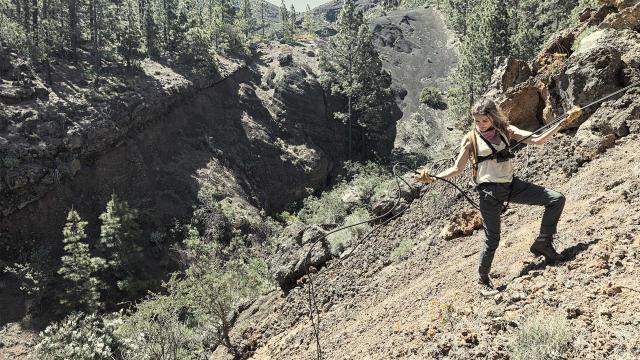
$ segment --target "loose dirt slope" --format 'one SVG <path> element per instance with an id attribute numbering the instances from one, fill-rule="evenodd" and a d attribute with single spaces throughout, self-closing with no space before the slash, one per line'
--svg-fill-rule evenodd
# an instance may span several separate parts
<path id="1" fill-rule="evenodd" d="M 436 240 L 443 221 L 436 215 L 443 212 L 434 205 L 434 199 L 426 196 L 413 204 L 410 210 L 356 250 L 355 254 L 340 265 L 322 269 L 315 278 L 321 312 L 321 343 L 325 359 L 453 358 L 505 358 L 507 347 L 522 321 L 534 314 L 546 314 L 567 319 L 573 341 L 566 358 L 584 359 L 637 358 L 640 354 L 640 316 L 637 310 L 640 294 L 637 282 L 640 269 L 640 174 L 637 133 L 618 140 L 616 146 L 594 161 L 583 166 L 569 179 L 556 166 L 541 183 L 565 193 L 567 204 L 559 226 L 560 236 L 557 246 L 567 260 L 554 266 L 533 258 L 527 249 L 537 233 L 542 208 L 515 205 L 503 219 L 503 237 L 495 259 L 492 276 L 503 291 L 496 298 L 480 298 L 474 285 L 479 251 L 482 243 L 480 233 L 450 241 Z M 244 334 L 244 341 L 258 346 L 254 359 L 315 359 L 315 342 L 306 307 L 306 289 L 295 288 L 286 297 L 275 291 L 244 313 L 237 326 Z M 407 239 L 413 244 L 405 260 L 391 262 L 390 255 L 394 248 Z M 566 142 L 561 140 L 536 154 L 558 159 L 568 149 L 557 145 Z M 212 358 L 226 358 L 219 348 Z"/>

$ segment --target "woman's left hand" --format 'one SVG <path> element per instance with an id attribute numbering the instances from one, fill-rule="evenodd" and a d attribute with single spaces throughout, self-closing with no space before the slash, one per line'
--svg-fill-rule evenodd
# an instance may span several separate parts
<path id="1" fill-rule="evenodd" d="M 578 106 L 574 106 L 572 109 L 567 112 L 567 116 L 563 122 L 562 121 L 562 126 L 565 128 L 572 125 L 574 121 L 580 117 L 583 113 L 582 109 Z"/>

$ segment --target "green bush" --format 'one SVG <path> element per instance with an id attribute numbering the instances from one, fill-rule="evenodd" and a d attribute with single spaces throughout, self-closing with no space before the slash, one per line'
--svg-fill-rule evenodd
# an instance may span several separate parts
<path id="1" fill-rule="evenodd" d="M 444 103 L 443 98 L 438 89 L 431 87 L 427 86 L 422 89 L 420 96 L 420 103 L 426 104 L 430 107 L 434 108 L 441 107 Z"/>
<path id="2" fill-rule="evenodd" d="M 111 319 L 101 318 L 96 315 L 85 315 L 81 313 L 73 313 L 60 322 L 49 326 L 40 334 L 41 342 L 36 346 L 35 353 L 37 359 L 46 360 L 101 360 L 113 359 L 119 344 L 114 332 L 120 321 L 117 317 Z"/>
<path id="3" fill-rule="evenodd" d="M 370 230 L 371 226 L 366 223 L 364 224 L 358 225 L 332 234 L 327 237 L 331 246 L 331 252 L 334 256 L 338 256 L 344 252 L 345 250 L 353 245 L 353 241 L 358 239 Z M 370 217 L 368 211 L 364 208 L 359 207 L 355 209 L 352 213 L 345 218 L 344 226 L 351 225 L 365 220 Z"/>
<path id="4" fill-rule="evenodd" d="M 200 359 L 206 355 L 205 345 L 206 339 L 206 331 L 189 317 L 185 317 L 186 299 L 174 293 L 164 295 L 154 295 L 137 305 L 135 310 L 132 314 L 125 318 L 122 324 L 116 331 L 117 336 L 122 342 L 121 354 L 123 359 L 148 360 L 165 360 Z"/>
<path id="5" fill-rule="evenodd" d="M 255 257 L 235 258 L 223 261 L 219 258 L 220 246 L 215 242 L 204 242 L 194 227 L 188 225 L 187 230 L 188 235 L 182 245 L 180 252 L 188 266 L 184 274 L 174 274 L 166 285 L 166 295 L 154 295 L 137 305 L 135 312 L 126 318 L 118 333 L 126 345 L 126 359 L 200 359 L 206 355 L 206 350 L 221 344 L 229 349 L 231 353 L 236 353 L 236 345 L 232 343 L 229 337 L 233 315 L 239 306 L 255 298 L 270 284 L 266 263 L 260 258 Z"/>
<path id="6" fill-rule="evenodd" d="M 298 212 L 298 218 L 308 224 L 340 224 L 345 221 L 346 217 L 356 209 L 369 205 L 372 199 L 376 195 L 392 189 L 395 185 L 393 178 L 386 169 L 379 165 L 370 162 L 365 164 L 349 162 L 345 164 L 346 176 L 333 189 L 323 192 L 319 197 L 311 196 L 304 200 L 302 209 Z"/>
<path id="7" fill-rule="evenodd" d="M 526 317 L 519 329 L 515 334 L 509 346 L 510 358 L 514 360 L 545 360 L 560 359 L 568 347 L 571 339 L 571 335 L 567 321 L 562 315 L 556 314 L 534 314 L 536 315 Z"/>
<path id="8" fill-rule="evenodd" d="M 406 259 L 406 258 L 413 247 L 413 243 L 412 241 L 408 239 L 403 239 L 398 245 L 392 252 L 391 255 L 391 260 L 395 262 L 397 262 Z"/>

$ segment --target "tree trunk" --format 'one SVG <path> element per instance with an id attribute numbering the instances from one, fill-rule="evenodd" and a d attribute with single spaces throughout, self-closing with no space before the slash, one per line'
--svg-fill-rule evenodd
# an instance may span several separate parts
<path id="1" fill-rule="evenodd" d="M 94 89 L 98 89 L 98 84 L 100 68 L 99 43 L 99 38 L 98 11 L 97 4 L 98 0 L 91 0 L 90 5 L 90 12 L 92 31 L 91 35 L 93 47 L 94 76 Z"/>
<path id="2" fill-rule="evenodd" d="M 68 6 L 69 12 L 69 24 L 71 45 L 72 55 L 74 62 L 77 62 L 77 49 L 79 45 L 80 36 L 79 33 L 78 23 L 77 4 L 77 0 L 69 0 Z"/>
<path id="3" fill-rule="evenodd" d="M 352 103 L 352 97 L 350 94 L 348 97 L 348 160 L 352 160 Z"/>
<path id="4" fill-rule="evenodd" d="M 37 51 L 39 39 L 38 34 L 39 30 L 38 27 L 38 0 L 32 0 L 32 29 L 33 51 Z"/>

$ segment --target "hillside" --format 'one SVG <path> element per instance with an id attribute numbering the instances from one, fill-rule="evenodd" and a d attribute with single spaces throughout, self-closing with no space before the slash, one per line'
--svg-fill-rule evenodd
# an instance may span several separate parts
<path id="1" fill-rule="evenodd" d="M 640 172 L 637 148 L 640 143 L 640 88 L 636 87 L 587 110 L 572 129 L 563 132 L 543 147 L 528 148 L 517 155 L 516 175 L 564 193 L 567 199 L 556 244 L 564 259 L 556 264 L 548 264 L 530 254 L 528 249 L 538 230 L 541 208 L 513 204 L 503 218 L 502 238 L 491 275 L 502 293 L 492 298 L 480 298 L 475 284 L 478 258 L 482 243 L 478 219 L 460 197 L 441 195 L 447 186 L 440 184 L 423 187 L 422 197 L 411 204 L 409 210 L 366 240 L 345 260 L 332 259 L 312 277 L 321 318 L 320 337 L 324 359 L 387 359 L 391 358 L 506 359 L 519 353 L 533 354 L 542 348 L 524 348 L 541 337 L 562 347 L 562 359 L 634 359 L 640 357 L 638 302 L 640 295 L 637 279 L 640 268 Z M 581 15 L 582 22 L 550 39 L 531 67 L 508 58 L 495 74 L 493 95 L 500 99 L 499 106 L 523 127 L 539 127 L 575 104 L 584 105 L 620 88 L 640 82 L 640 69 L 636 60 L 640 49 L 640 5 L 620 8 L 606 6 Z M 309 315 L 308 281 L 288 291 L 272 290 L 239 315 L 232 338 L 243 345 L 252 359 L 316 359 L 316 344 Z M 477 229 L 470 235 L 449 239 L 447 231 L 460 227 Z M 211 359 L 229 358 L 220 347 Z M 526 117 L 526 111 L 533 111 L 533 117 Z"/>

